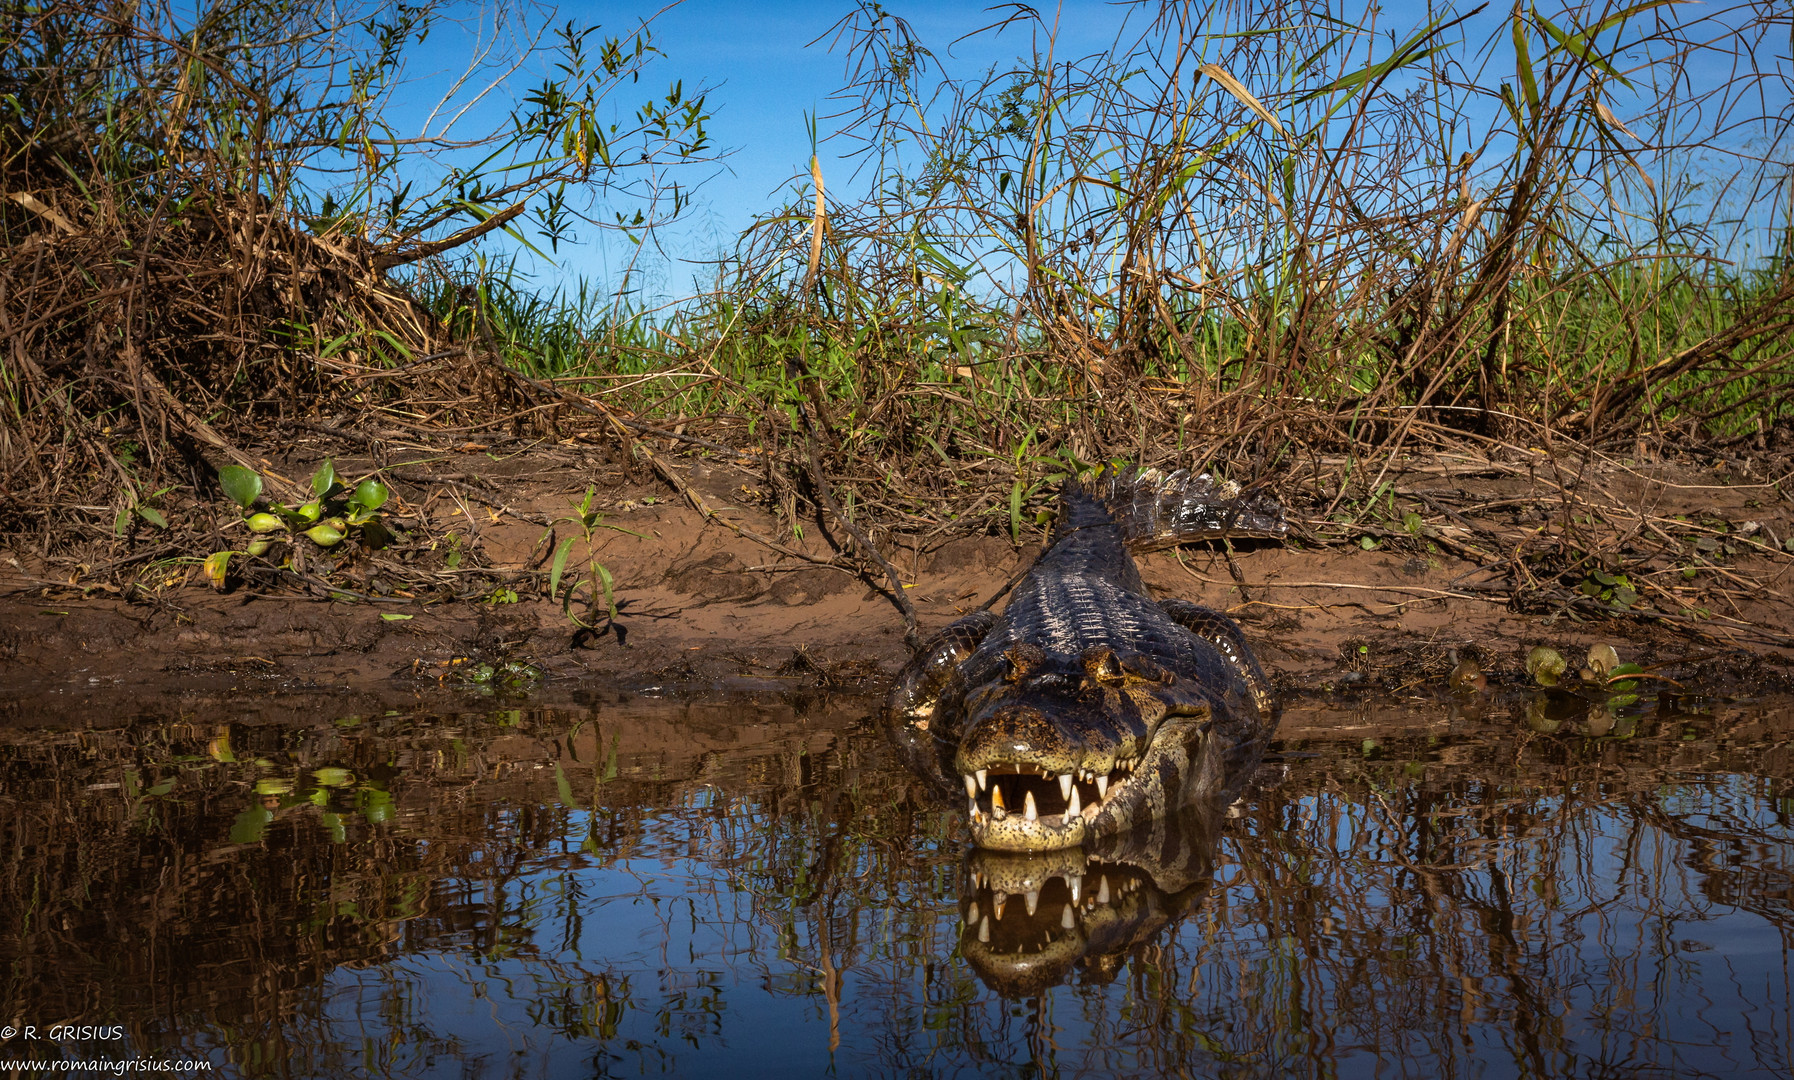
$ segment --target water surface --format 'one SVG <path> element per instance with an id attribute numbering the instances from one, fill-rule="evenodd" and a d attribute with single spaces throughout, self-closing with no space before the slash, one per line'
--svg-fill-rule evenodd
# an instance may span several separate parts
<path id="1" fill-rule="evenodd" d="M 1794 910 L 1794 703 L 1659 699 L 1591 709 L 1567 696 L 1464 708 L 1451 703 L 1304 705 L 1289 710 L 1270 758 L 1241 799 L 1093 849 L 1027 860 L 969 853 L 957 808 L 936 805 L 897 765 L 870 725 L 868 700 L 624 698 L 577 710 L 510 708 L 336 716 L 321 698 L 314 718 L 173 714 L 12 723 L 0 731 L 0 1016 L 8 1025 L 117 1025 L 116 1038 L 0 1043 L 0 1055 L 207 1060 L 228 1077 L 571 1077 L 625 1075 L 1182 1075 L 1240 1077 L 1785 1077 L 1794 1072 L 1789 952 Z"/>

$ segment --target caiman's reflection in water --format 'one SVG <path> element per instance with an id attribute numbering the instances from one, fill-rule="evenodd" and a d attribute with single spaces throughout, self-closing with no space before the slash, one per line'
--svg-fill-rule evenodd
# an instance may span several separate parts
<path id="1" fill-rule="evenodd" d="M 113 1031 L 79 1046 L 0 1037 L 0 1058 L 211 1060 L 223 1076 L 487 1078 L 623 1075 L 1002 1075 L 1302 1077 L 1781 1077 L 1794 1069 L 1794 705 L 1558 696 L 1467 715 L 1448 706 L 1307 705 L 1284 718 L 1269 764 L 1240 792 L 1128 833 L 1048 855 L 970 852 L 963 805 L 940 806 L 909 774 L 855 701 L 602 699 L 582 708 L 340 716 L 331 700 L 259 717 L 235 700 L 144 718 L 17 716 L 0 735 L 0 1021 Z"/>
<path id="2" fill-rule="evenodd" d="M 1007 853 L 975 848 L 968 853 L 960 908 L 962 916 L 961 953 L 987 986 L 1008 997 L 1029 997 L 1071 979 L 1075 971 L 1079 984 L 1102 985 L 1112 982 L 1131 954 L 1202 903 L 1213 883 L 1218 810 L 1206 803 L 1118 836 L 1098 838 L 1083 846 L 1042 853 Z"/>

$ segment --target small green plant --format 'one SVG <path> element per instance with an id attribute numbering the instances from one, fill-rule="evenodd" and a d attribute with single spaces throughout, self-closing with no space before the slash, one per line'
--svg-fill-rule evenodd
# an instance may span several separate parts
<path id="1" fill-rule="evenodd" d="M 1638 602 L 1639 596 L 1626 574 L 1597 570 L 1590 573 L 1578 586 L 1578 592 L 1621 610 L 1629 610 Z"/>
<path id="2" fill-rule="evenodd" d="M 574 513 L 557 521 L 573 524 L 580 530 L 580 535 L 566 538 L 555 549 L 550 568 L 549 598 L 560 596 L 564 613 L 574 624 L 587 629 L 596 629 L 595 625 L 582 620 L 574 611 L 573 604 L 581 585 L 587 586 L 590 592 L 589 610 L 598 610 L 600 596 L 608 619 L 614 622 L 618 614 L 615 598 L 613 575 L 597 558 L 594 540 L 599 530 L 607 529 L 647 539 L 642 533 L 603 521 L 603 515 L 594 509 L 595 489 L 588 487 L 582 499 L 574 507 Z M 575 542 L 583 539 L 588 563 L 586 576 L 574 578 L 563 595 L 561 584 Z M 542 535 L 545 540 L 553 537 L 553 526 Z"/>
<path id="3" fill-rule="evenodd" d="M 230 557 L 240 553 L 258 557 L 265 553 L 273 543 L 268 534 L 297 531 L 321 548 L 331 548 L 355 534 L 364 546 L 376 550 L 390 543 L 392 536 L 377 512 L 389 499 L 389 488 L 373 477 L 364 478 L 351 488 L 339 478 L 330 459 L 324 461 L 309 480 L 313 498 L 295 507 L 269 500 L 263 510 L 255 509 L 263 494 L 263 481 L 258 472 L 236 464 L 219 468 L 219 481 L 227 497 L 244 512 L 244 522 L 256 536 L 243 551 L 227 550 L 214 553 L 205 560 L 204 570 L 214 586 L 222 589 Z"/>
<path id="4" fill-rule="evenodd" d="M 168 521 L 165 515 L 156 507 L 149 505 L 149 501 L 156 499 L 174 488 L 165 487 L 142 500 L 134 499 L 115 516 L 114 532 L 117 537 L 124 537 L 129 530 L 133 518 L 139 518 L 155 528 L 164 529 L 168 528 Z"/>

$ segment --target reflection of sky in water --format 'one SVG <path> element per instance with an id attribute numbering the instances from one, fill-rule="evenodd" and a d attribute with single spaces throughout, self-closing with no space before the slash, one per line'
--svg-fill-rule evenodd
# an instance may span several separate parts
<path id="1" fill-rule="evenodd" d="M 1313 706 L 1285 713 L 1287 746 L 1231 813 L 1202 815 L 1181 846 L 1117 846 L 1039 859 L 967 856 L 957 811 L 922 801 L 856 704 L 800 708 L 733 701 L 608 703 L 581 714 L 551 710 L 232 723 L 149 721 L 61 728 L 0 727 L 0 1019 L 125 1025 L 128 1038 L 85 1049 L 165 1060 L 207 1056 L 228 1076 L 509 1078 L 605 1075 L 1125 1075 L 1409 1077 L 1784 1077 L 1794 1073 L 1788 940 L 1794 923 L 1794 716 L 1785 705 L 1640 712 L 1625 738 L 1586 739 L 1570 716 L 1541 731 L 1533 710 L 1490 703 L 1487 719 L 1389 709 L 1362 720 Z"/>
<path id="2" fill-rule="evenodd" d="M 1604 794 L 1595 783 L 1578 784 L 1567 798 L 1515 787 L 1312 788 L 1260 793 L 1230 822 L 1216 861 L 1216 885 L 1195 910 L 1138 948 L 1106 986 L 1076 976 L 1038 1001 L 1005 1001 L 979 984 L 957 953 L 960 849 L 911 837 L 866 840 L 843 834 L 839 822 L 760 818 L 706 789 L 680 807 L 640 818 L 629 856 L 609 861 L 579 852 L 591 814 L 574 814 L 563 852 L 536 852 L 499 885 L 469 886 L 457 899 L 467 926 L 388 962 L 328 975 L 327 1021 L 340 1043 L 367 1047 L 364 1067 L 406 1075 L 1025 1073 L 1038 1063 L 1070 1073 L 1155 1072 L 1187 1062 L 1200 1073 L 1259 1076 L 1787 1075 L 1791 836 L 1764 780 L 1723 774 L 1680 786 Z M 837 860 L 828 881 L 812 881 L 832 836 Z M 829 963 L 842 966 L 837 1007 L 828 1002 Z"/>

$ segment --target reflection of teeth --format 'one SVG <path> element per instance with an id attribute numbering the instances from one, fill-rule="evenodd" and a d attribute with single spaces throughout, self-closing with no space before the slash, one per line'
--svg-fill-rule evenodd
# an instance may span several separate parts
<path id="1" fill-rule="evenodd" d="M 1034 916 L 1037 910 L 1039 898 L 1039 894 L 1038 890 L 1029 890 L 1024 895 L 1026 909 L 1030 917 Z"/>
<path id="2" fill-rule="evenodd" d="M 1030 790 L 1025 793 L 1024 808 L 1024 816 L 1027 821 L 1036 821 L 1039 817 L 1032 791 Z"/>
<path id="3" fill-rule="evenodd" d="M 1105 905 L 1109 904 L 1111 899 L 1110 894 L 1109 887 L 1106 876 L 1099 876 L 1099 889 L 1096 898 L 1097 903 L 1101 905 Z"/>
<path id="4" fill-rule="evenodd" d="M 966 774 L 963 778 L 968 798 L 975 799 L 978 788 L 975 780 L 972 775 Z"/>
<path id="5" fill-rule="evenodd" d="M 1062 773 L 1057 776 L 1063 799 L 1070 800 L 1073 796 L 1074 789 L 1072 774 L 1068 773 Z"/>
<path id="6" fill-rule="evenodd" d="M 1099 800 L 1106 797 L 1106 793 L 1109 782 L 1108 775 L 1098 775 L 1094 781 L 1098 790 Z"/>
<path id="7" fill-rule="evenodd" d="M 1067 819 L 1079 816 L 1081 812 L 1079 793 L 1077 787 L 1072 787 L 1068 797 L 1069 801 L 1065 816 Z"/>
<path id="8" fill-rule="evenodd" d="M 990 924 L 989 920 L 981 920 L 978 926 L 978 940 L 982 943 L 988 944 L 990 940 Z"/>
<path id="9" fill-rule="evenodd" d="M 984 769 L 978 769 L 974 774 L 978 790 L 982 791 L 986 789 L 987 783 L 988 770 Z"/>
<path id="10" fill-rule="evenodd" d="M 1062 910 L 1060 923 L 1062 927 L 1067 930 L 1073 929 L 1075 925 L 1075 918 L 1071 905 L 1066 905 Z"/>

